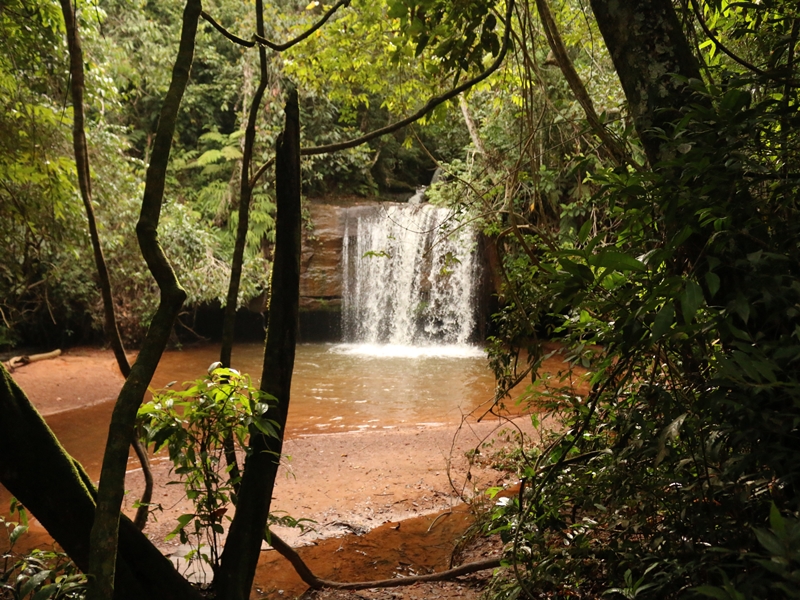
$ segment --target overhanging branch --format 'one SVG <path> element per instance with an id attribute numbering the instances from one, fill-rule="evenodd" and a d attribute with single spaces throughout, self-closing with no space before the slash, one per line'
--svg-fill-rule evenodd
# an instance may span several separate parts
<path id="1" fill-rule="evenodd" d="M 242 38 L 228 31 L 210 15 L 206 11 L 201 11 L 200 16 L 210 24 L 225 37 L 235 44 L 250 48 L 254 47 L 257 44 L 267 47 L 278 52 L 284 51 L 306 39 L 324 25 L 340 8 L 349 4 L 351 0 L 338 0 L 321 18 L 321 19 L 310 28 L 295 38 L 283 43 L 272 42 L 259 33 L 254 34 L 250 40 Z"/>
<path id="2" fill-rule="evenodd" d="M 274 549 L 291 563 L 296 572 L 311 589 L 324 589 L 359 590 L 375 588 L 385 588 L 406 586 L 424 582 L 432 582 L 452 580 L 457 577 L 485 570 L 501 567 L 501 558 L 495 558 L 469 563 L 441 572 L 428 574 L 361 582 L 340 582 L 323 579 L 314 574 L 295 550 L 270 530 L 268 542 Z"/>
<path id="3" fill-rule="evenodd" d="M 286 50 L 300 42 L 306 39 L 320 28 L 343 6 L 349 5 L 350 0 L 340 0 L 331 7 L 315 25 L 297 37 L 292 40 L 279 44 L 272 42 L 257 34 L 254 37 L 255 41 L 266 46 L 275 51 L 281 52 Z"/>
<path id="4" fill-rule="evenodd" d="M 486 70 L 443 94 L 432 98 L 420 109 L 408 117 L 354 139 L 334 144 L 301 149 L 301 155 L 306 156 L 329 153 L 358 146 L 371 140 L 394 132 L 420 119 L 445 102 L 454 98 L 487 78 L 500 67 L 508 51 L 511 31 L 510 24 L 514 1 L 510 0 L 507 7 L 506 18 L 506 27 L 500 52 L 495 60 Z"/>
<path id="5" fill-rule="evenodd" d="M 454 98 L 487 78 L 500 67 L 507 53 L 510 43 L 511 29 L 510 24 L 515 0 L 509 0 L 506 13 L 506 27 L 500 52 L 497 57 L 489 67 L 479 74 L 441 95 L 430 98 L 422 108 L 405 118 L 356 138 L 335 144 L 300 149 L 301 156 L 307 156 L 324 154 L 356 147 L 372 140 L 394 132 L 420 119 L 445 102 Z M 273 156 L 256 171 L 252 180 L 253 187 L 274 161 Z"/>
<path id="6" fill-rule="evenodd" d="M 760 76 L 784 83 L 792 87 L 800 87 L 800 81 L 791 79 L 791 73 L 787 73 L 785 78 L 774 75 L 754 65 L 740 57 L 724 45 L 708 26 L 703 15 L 697 0 L 690 0 L 692 5 L 693 11 L 703 31 L 717 48 L 737 63 Z"/>

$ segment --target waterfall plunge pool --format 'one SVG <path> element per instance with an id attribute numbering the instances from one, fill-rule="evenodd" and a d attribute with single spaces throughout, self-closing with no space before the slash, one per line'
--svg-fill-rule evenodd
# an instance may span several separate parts
<path id="1" fill-rule="evenodd" d="M 454 423 L 493 397 L 494 380 L 482 348 L 468 345 L 414 346 L 367 344 L 299 344 L 297 348 L 292 382 L 291 403 L 286 433 L 288 437 L 325 432 L 337 432 L 439 423 Z M 152 387 L 158 389 L 175 380 L 180 384 L 204 375 L 209 364 L 217 360 L 218 348 L 214 346 L 200 346 L 165 353 L 153 380 Z M 263 355 L 263 344 L 241 344 L 234 347 L 232 367 L 251 375 L 256 385 L 261 371 Z"/>
<path id="2" fill-rule="evenodd" d="M 302 344 L 297 346 L 289 415 L 286 430 L 286 438 L 326 433 L 334 433 L 458 423 L 462 416 L 470 413 L 493 397 L 494 379 L 482 348 L 467 346 L 424 346 L 412 347 L 348 344 Z M 115 398 L 86 406 L 71 408 L 47 415 L 45 419 L 66 450 L 82 464 L 93 479 L 98 478 Z M 219 346 L 210 344 L 165 352 L 150 386 L 157 391 L 176 381 L 176 388 L 205 375 L 210 364 L 218 360 Z M 263 343 L 237 344 L 233 352 L 233 367 L 252 376 L 254 385 L 258 385 L 264 350 Z M 0 485 L 0 510 L 8 505 L 8 493 Z M 91 398 L 91 391 L 78 389 L 70 382 L 70 389 L 83 395 L 85 400 Z M 131 452 L 129 469 L 138 469 L 138 462 Z"/>

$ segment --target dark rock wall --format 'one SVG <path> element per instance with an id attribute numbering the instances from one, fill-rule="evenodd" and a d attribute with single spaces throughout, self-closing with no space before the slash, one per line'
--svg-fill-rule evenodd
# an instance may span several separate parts
<path id="1" fill-rule="evenodd" d="M 342 336 L 341 325 L 342 293 L 343 286 L 341 262 L 345 223 L 344 218 L 344 211 L 349 204 L 335 204 L 318 200 L 307 202 L 307 218 L 303 232 L 303 242 L 301 259 L 300 296 L 300 340 L 306 342 L 340 341 Z"/>

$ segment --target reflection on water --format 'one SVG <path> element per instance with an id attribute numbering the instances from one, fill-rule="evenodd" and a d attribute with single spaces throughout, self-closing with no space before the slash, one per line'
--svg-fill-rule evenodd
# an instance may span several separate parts
<path id="1" fill-rule="evenodd" d="M 421 424 L 455 422 L 492 397 L 494 382 L 482 350 L 474 347 L 427 347 L 415 348 L 345 345 L 305 344 L 297 347 L 286 436 Z M 82 463 L 93 478 L 99 472 L 114 401 L 109 401 L 89 407 L 57 413 L 45 418 L 66 450 Z M 158 390 L 177 380 L 176 387 L 203 376 L 210 364 L 218 360 L 219 347 L 208 345 L 165 353 L 153 379 L 152 388 Z M 261 344 L 244 344 L 234 347 L 233 367 L 252 376 L 255 384 L 259 384 L 264 348 Z M 136 460 L 132 455 L 130 465 L 136 469 Z"/>
<path id="2" fill-rule="evenodd" d="M 494 382 L 482 349 L 470 346 L 425 346 L 415 347 L 343 344 L 338 345 L 304 344 L 297 347 L 286 436 L 430 423 L 455 422 L 492 397 Z M 208 346 L 165 353 L 153 380 L 153 387 L 158 389 L 176 380 L 180 383 L 202 376 L 209 365 L 218 359 L 218 347 Z M 234 347 L 232 367 L 251 375 L 257 384 L 263 358 L 263 345 L 247 344 Z"/>

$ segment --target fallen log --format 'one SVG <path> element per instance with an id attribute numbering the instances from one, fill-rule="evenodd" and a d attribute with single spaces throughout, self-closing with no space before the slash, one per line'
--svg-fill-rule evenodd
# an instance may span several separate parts
<path id="1" fill-rule="evenodd" d="M 24 355 L 13 357 L 4 363 L 7 369 L 12 372 L 17 368 L 31 363 L 55 358 L 61 355 L 62 352 L 59 348 L 50 352 L 30 355 Z"/>

